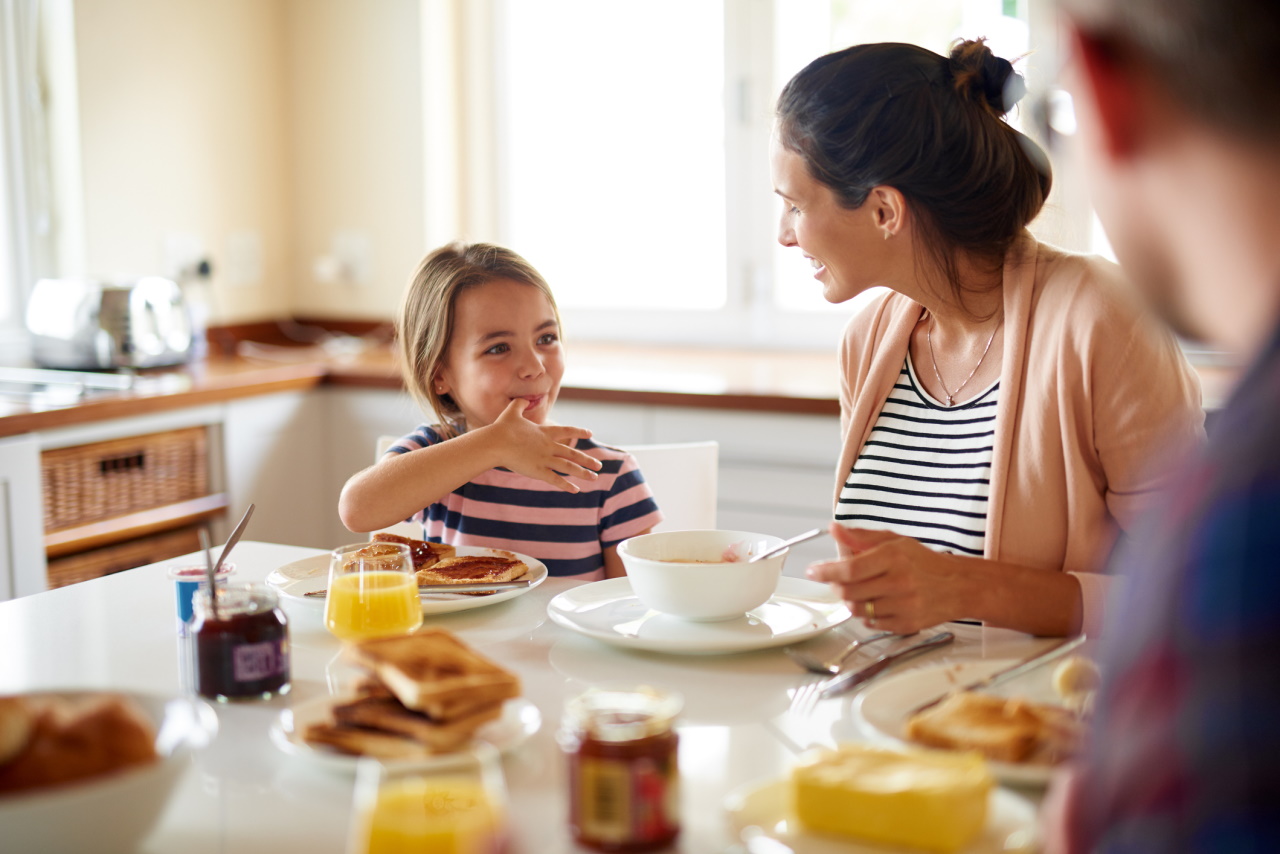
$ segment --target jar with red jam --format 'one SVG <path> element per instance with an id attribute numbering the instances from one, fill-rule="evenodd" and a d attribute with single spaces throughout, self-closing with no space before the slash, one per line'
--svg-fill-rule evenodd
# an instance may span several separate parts
<path id="1" fill-rule="evenodd" d="M 280 606 L 275 591 L 262 583 L 227 584 L 211 592 L 206 585 L 196 592 L 193 603 L 194 613 L 191 634 L 195 650 L 195 689 L 200 696 L 220 701 L 266 699 L 289 692 L 290 684 L 290 648 L 287 618 Z"/>
<path id="2" fill-rule="evenodd" d="M 673 692 L 643 686 L 632 688 L 593 688 L 568 702 L 558 740 L 569 761 L 570 826 L 577 844 L 600 852 L 648 852 L 671 846 L 679 832 L 679 783 L 677 757 L 678 737 L 673 723 L 682 706 L 682 698 Z"/>

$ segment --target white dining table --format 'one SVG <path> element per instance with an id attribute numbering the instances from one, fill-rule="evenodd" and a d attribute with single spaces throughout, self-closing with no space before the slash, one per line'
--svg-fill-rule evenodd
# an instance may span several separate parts
<path id="1" fill-rule="evenodd" d="M 674 850 L 699 854 L 737 850 L 722 804 L 734 789 L 781 777 L 807 747 L 867 738 L 854 710 L 855 692 L 793 710 L 795 691 L 814 680 L 777 647 L 724 655 L 661 654 L 608 644 L 557 624 L 548 617 L 548 601 L 584 582 L 550 577 L 538 587 L 505 602 L 428 617 L 428 624 L 445 628 L 520 677 L 524 696 L 541 711 L 542 728 L 502 758 L 509 793 L 515 852 L 548 853 L 577 851 L 567 822 L 567 766 L 555 738 L 565 700 L 597 684 L 647 684 L 680 692 L 685 702 L 678 720 L 682 831 Z M 219 728 L 214 742 L 193 757 L 165 811 L 140 851 L 191 854 L 305 851 L 309 854 L 339 854 L 346 849 L 354 776 L 284 753 L 268 735 L 283 711 L 329 694 L 340 660 L 340 642 L 326 632 L 317 609 L 286 601 L 292 650 L 292 691 L 269 701 L 214 704 Z M 0 694 L 49 689 L 113 689 L 163 695 L 183 694 L 173 588 L 166 569 L 191 560 L 178 559 L 0 603 Z M 957 642 L 900 664 L 895 670 L 974 659 L 1019 659 L 1036 653 L 1057 642 L 1006 630 L 953 624 Z M 234 550 L 235 580 L 264 580 L 274 568 L 324 551 L 245 540 Z M 870 631 L 856 618 L 807 643 L 823 650 Z M 850 664 L 869 661 L 874 652 L 860 650 Z"/>

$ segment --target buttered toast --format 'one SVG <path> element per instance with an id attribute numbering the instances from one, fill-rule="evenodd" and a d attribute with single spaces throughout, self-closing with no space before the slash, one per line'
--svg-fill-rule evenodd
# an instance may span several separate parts
<path id="1" fill-rule="evenodd" d="M 362 641 L 347 648 L 346 656 L 369 672 L 357 685 L 355 697 L 333 701 L 327 720 L 309 724 L 300 734 L 307 743 L 344 753 L 374 756 L 385 759 L 407 759 L 459 749 L 470 741 L 481 726 L 500 717 L 506 700 L 519 696 L 519 679 L 471 649 L 453 634 L 443 629 L 424 628 L 408 636 Z"/>
<path id="2" fill-rule="evenodd" d="M 966 691 L 954 693 L 941 703 L 910 718 L 905 725 L 905 734 L 910 740 L 927 746 L 950 749 L 976 750 L 990 759 L 1007 762 L 1056 762 L 1077 751 L 1083 727 L 1080 721 L 1067 709 L 1015 698 L 1007 698 Z"/>
<path id="3" fill-rule="evenodd" d="M 307 726 L 302 735 L 307 744 L 322 746 L 344 754 L 356 756 L 367 756 L 385 760 L 402 760 L 423 759 L 432 755 L 431 749 L 410 737 L 394 733 L 361 727 L 355 727 L 329 722 L 317 722 Z"/>
<path id="4" fill-rule="evenodd" d="M 393 697 L 365 697 L 333 707 L 332 713 L 337 724 L 353 727 L 370 728 L 407 737 L 425 746 L 433 752 L 446 752 L 459 748 L 471 738 L 476 729 L 501 715 L 502 702 L 496 702 L 471 709 L 464 714 L 448 720 L 436 720 L 417 712 L 407 709 Z"/>
<path id="5" fill-rule="evenodd" d="M 516 676 L 475 652 L 447 630 L 425 627 L 411 635 L 362 641 L 348 648 L 348 655 L 356 663 L 368 669 L 408 708 L 420 711 L 437 720 L 450 719 L 476 708 L 519 696 L 520 684 Z"/>

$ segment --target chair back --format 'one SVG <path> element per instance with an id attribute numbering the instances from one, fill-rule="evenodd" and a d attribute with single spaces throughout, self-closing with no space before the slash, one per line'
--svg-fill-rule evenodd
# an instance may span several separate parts
<path id="1" fill-rule="evenodd" d="M 718 488 L 718 441 L 617 446 L 635 457 L 664 517 L 654 531 L 712 529 L 716 528 Z"/>

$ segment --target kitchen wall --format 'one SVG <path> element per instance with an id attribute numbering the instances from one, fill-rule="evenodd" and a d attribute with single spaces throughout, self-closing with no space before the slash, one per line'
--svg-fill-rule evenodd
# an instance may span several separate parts
<path id="1" fill-rule="evenodd" d="M 211 322 L 232 323 L 304 314 L 377 319 L 391 315 L 405 280 L 424 251 L 420 0 L 77 0 L 74 4 L 86 271 L 95 274 L 174 273 L 174 267 L 202 254 L 214 265 L 208 291 Z"/>

